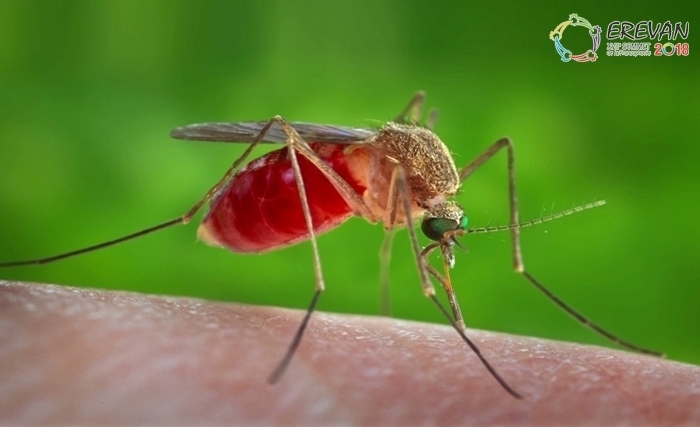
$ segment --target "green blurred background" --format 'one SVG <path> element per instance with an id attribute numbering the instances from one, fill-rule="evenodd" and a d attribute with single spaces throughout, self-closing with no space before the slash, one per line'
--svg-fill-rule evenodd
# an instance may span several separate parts
<path id="1" fill-rule="evenodd" d="M 0 14 L 0 261 L 50 255 L 110 239 L 180 215 L 205 193 L 245 147 L 170 140 L 168 133 L 174 126 L 203 121 L 261 120 L 279 114 L 291 120 L 358 126 L 394 117 L 418 88 L 428 92 L 428 105 L 441 109 L 437 131 L 463 166 L 500 136 L 511 136 L 516 143 L 521 219 L 599 199 L 608 200 L 609 205 L 521 233 L 527 269 L 569 303 L 615 333 L 638 344 L 667 352 L 671 359 L 700 364 L 699 182 L 700 128 L 700 79 L 695 42 L 688 57 L 606 58 L 604 39 L 596 63 L 562 63 L 547 35 L 573 12 L 605 28 L 611 20 L 689 21 L 693 33 L 699 12 L 679 3 L 588 2 L 578 8 L 561 3 L 356 1 L 352 2 L 297 2 L 87 1 L 3 2 Z M 259 256 L 236 255 L 195 242 L 195 223 L 97 253 L 49 265 L 1 270 L 1 278 L 301 308 L 309 303 L 314 283 L 309 243 Z M 452 275 L 468 325 L 477 328 L 601 345 L 606 342 L 574 322 L 512 272 L 508 234 L 465 237 L 469 253 L 459 253 Z M 379 306 L 378 253 L 384 230 L 355 218 L 319 240 L 328 289 L 320 301 L 320 310 L 376 315 Z M 501 154 L 467 181 L 459 198 L 475 226 L 508 221 L 505 154 Z M 433 306 L 423 297 L 404 230 L 396 239 L 392 269 L 393 310 L 395 317 L 445 323 Z M 569 28 L 562 42 L 576 54 L 591 43 L 584 30 Z"/>

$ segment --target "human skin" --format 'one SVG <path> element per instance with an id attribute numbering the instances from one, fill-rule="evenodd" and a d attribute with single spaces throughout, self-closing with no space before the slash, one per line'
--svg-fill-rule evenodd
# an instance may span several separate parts
<path id="1" fill-rule="evenodd" d="M 56 286 L 0 281 L 0 425 L 385 425 L 685 425 L 700 425 L 700 367 L 604 348 L 473 330 L 467 331 L 499 373 L 525 398 L 519 401 L 504 391 L 450 327 L 384 318 L 315 313 L 297 354 L 278 385 L 267 384 L 267 377 L 283 355 L 301 319 L 302 311 Z"/>

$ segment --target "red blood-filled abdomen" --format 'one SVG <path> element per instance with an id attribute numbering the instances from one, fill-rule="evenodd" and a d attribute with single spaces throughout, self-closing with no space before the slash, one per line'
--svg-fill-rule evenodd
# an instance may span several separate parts
<path id="1" fill-rule="evenodd" d="M 208 243 L 221 246 L 235 252 L 263 252 L 300 242 L 308 238 L 308 232 L 303 215 L 300 199 L 287 148 L 282 148 L 252 161 L 237 173 L 230 183 L 211 202 L 210 211 L 205 217 L 198 233 L 201 239 Z M 305 186 L 315 232 L 319 234 L 331 230 L 352 216 L 353 212 L 341 196 L 319 170 L 301 154 L 296 154 Z M 365 185 L 352 176 L 344 149 L 348 146 L 326 143 L 311 143 L 312 149 L 347 182 L 361 197 L 365 189 Z"/>

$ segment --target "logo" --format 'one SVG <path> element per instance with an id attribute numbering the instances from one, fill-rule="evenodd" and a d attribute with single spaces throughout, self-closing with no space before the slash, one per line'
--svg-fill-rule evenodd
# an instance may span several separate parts
<path id="1" fill-rule="evenodd" d="M 652 56 L 651 46 L 653 42 L 654 56 L 689 56 L 689 43 L 685 42 L 689 35 L 689 22 L 677 22 L 673 24 L 669 21 L 655 24 L 651 20 L 634 23 L 627 21 L 613 21 L 607 26 L 606 36 L 607 40 L 619 40 L 623 42 L 607 42 L 607 56 Z M 677 42 L 680 38 L 684 42 Z M 665 38 L 667 42 L 662 44 Z"/>
<path id="2" fill-rule="evenodd" d="M 690 49 L 687 40 L 689 36 L 689 22 L 672 22 L 668 20 L 654 23 L 650 20 L 643 20 L 636 23 L 622 20 L 615 20 L 607 24 L 605 54 L 609 57 L 658 57 L 689 56 Z M 595 62 L 598 58 L 597 51 L 601 44 L 601 26 L 592 24 L 587 20 L 574 13 L 569 15 L 569 19 L 557 25 L 555 29 L 549 33 L 549 39 L 553 41 L 555 49 L 563 62 Z M 591 39 L 592 47 L 583 53 L 574 54 L 562 44 L 564 32 L 568 27 L 583 27 L 575 31 L 587 29 Z"/>
<path id="3" fill-rule="evenodd" d="M 561 23 L 552 31 L 549 34 L 549 38 L 554 42 L 555 48 L 560 57 L 563 62 L 568 62 L 572 60 L 578 62 L 594 62 L 598 57 L 596 51 L 600 45 L 601 35 L 601 27 L 597 25 L 593 27 L 588 20 L 580 17 L 576 14 L 570 14 L 568 20 Z M 583 53 L 574 55 L 571 51 L 565 48 L 561 42 L 565 29 L 570 26 L 574 27 L 579 26 L 587 28 L 592 41 L 592 48 Z"/>

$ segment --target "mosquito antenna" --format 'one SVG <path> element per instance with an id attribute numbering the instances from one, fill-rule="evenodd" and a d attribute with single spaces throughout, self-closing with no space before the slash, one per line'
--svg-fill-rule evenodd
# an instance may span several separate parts
<path id="1" fill-rule="evenodd" d="M 514 229 L 520 229 L 534 226 L 549 222 L 584 211 L 597 207 L 602 206 L 606 204 L 605 200 L 601 200 L 574 207 L 569 209 L 531 220 L 514 224 L 492 226 L 473 228 L 468 229 L 458 234 L 482 234 L 494 232 L 506 231 Z"/>

